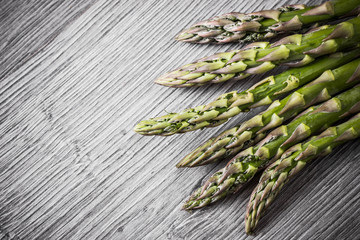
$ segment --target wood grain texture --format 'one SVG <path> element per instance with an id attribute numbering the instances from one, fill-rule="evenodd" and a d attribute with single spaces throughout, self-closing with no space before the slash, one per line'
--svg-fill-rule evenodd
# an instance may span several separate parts
<path id="1" fill-rule="evenodd" d="M 204 56 L 239 47 L 235 44 L 220 46 L 200 46 L 176 42 L 172 39 L 180 30 L 199 20 L 222 13 L 237 10 L 245 12 L 273 8 L 297 1 L 276 1 L 176 0 L 105 1 L 6 1 L 1 2 L 0 25 L 0 85 L 0 239 L 360 239 L 360 167 L 360 140 L 355 141 L 339 148 L 329 157 L 313 162 L 287 186 L 261 221 L 256 236 L 246 236 L 243 229 L 244 211 L 255 181 L 238 194 L 203 210 L 190 213 L 180 210 L 182 202 L 206 177 L 226 163 L 193 169 L 176 169 L 175 164 L 199 143 L 229 127 L 256 114 L 259 110 L 241 115 L 221 127 L 168 137 L 144 137 L 133 132 L 132 128 L 140 120 L 162 114 L 166 111 L 176 111 L 208 102 L 220 94 L 231 90 L 244 89 L 262 78 L 257 77 L 241 82 L 233 82 L 191 89 L 171 89 L 153 84 L 155 78 L 165 72 Z M 322 1 L 303 1 L 307 4 L 317 4 Z"/>

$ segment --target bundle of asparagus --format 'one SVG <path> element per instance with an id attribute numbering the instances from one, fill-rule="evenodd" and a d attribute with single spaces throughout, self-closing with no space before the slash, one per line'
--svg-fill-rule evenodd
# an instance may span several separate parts
<path id="1" fill-rule="evenodd" d="M 174 71 L 168 73 L 158 78 L 155 82 L 162 85 L 172 87 L 183 87 L 200 86 L 209 83 L 217 83 L 232 80 L 239 80 L 252 75 L 266 72 L 274 68 L 280 64 L 285 64 L 294 67 L 298 67 L 308 64 L 314 60 L 314 58 L 357 46 L 360 40 L 360 16 L 333 26 L 322 26 L 306 34 L 297 34 L 286 37 L 272 44 L 268 42 L 260 42 L 251 44 L 240 50 L 219 53 L 212 56 L 203 58 L 191 64 L 186 65 Z"/>
<path id="2" fill-rule="evenodd" d="M 350 16 L 358 14 L 360 9 L 360 0 L 336 0 L 327 2 L 317 6 L 293 5 L 282 7 L 276 10 L 266 10 L 245 14 L 237 12 L 233 12 L 214 17 L 210 19 L 196 23 L 188 29 L 181 32 L 176 38 L 176 40 L 194 43 L 220 43 L 256 41 L 276 36 L 282 33 L 300 30 L 306 26 L 346 15 Z"/>
<path id="3" fill-rule="evenodd" d="M 218 136 L 210 139 L 190 153 L 178 163 L 176 167 L 193 167 L 215 162 L 230 156 L 233 157 L 224 168 L 216 172 L 199 188 L 190 197 L 182 207 L 187 210 L 202 208 L 225 197 L 228 193 L 235 193 L 259 171 L 266 168 L 250 199 L 245 219 L 246 233 L 251 232 L 256 226 L 265 208 L 269 206 L 286 182 L 310 161 L 321 154 L 330 153 L 331 149 L 346 141 L 360 136 L 360 89 L 360 43 L 360 16 L 332 26 L 327 25 L 312 29 L 307 33 L 288 36 L 274 43 L 266 42 L 253 43 L 240 50 L 221 53 L 208 57 L 161 76 L 156 82 L 163 85 L 173 87 L 186 87 L 226 81 L 232 79 L 238 80 L 254 74 L 266 72 L 281 64 L 293 67 L 279 74 L 268 77 L 257 83 L 247 90 L 230 92 L 223 94 L 210 103 L 163 116 L 141 121 L 133 130 L 144 135 L 158 135 L 165 136 L 192 131 L 203 128 L 219 126 L 232 117 L 260 106 L 269 105 L 268 109 L 245 122 L 225 131 Z M 294 31 L 317 22 L 360 13 L 360 0 L 335 0 L 313 7 L 296 5 L 248 14 L 230 13 L 197 24 L 179 35 L 178 40 L 201 43 L 216 42 L 222 43 L 243 40 L 247 41 L 274 36 L 280 33 Z M 337 126 L 331 125 L 357 114 L 349 120 Z M 327 128 L 328 129 L 318 136 L 313 136 Z"/>

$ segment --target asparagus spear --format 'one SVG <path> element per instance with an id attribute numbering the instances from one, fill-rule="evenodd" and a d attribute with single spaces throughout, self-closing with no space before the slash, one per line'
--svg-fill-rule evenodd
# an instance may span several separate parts
<path id="1" fill-rule="evenodd" d="M 220 53 L 199 60 L 194 63 L 186 65 L 176 70 L 166 74 L 154 81 L 159 84 L 171 87 L 182 87 L 199 86 L 208 83 L 214 83 L 223 82 L 231 79 L 236 80 L 242 79 L 253 74 L 258 74 L 266 72 L 283 63 L 292 66 L 302 66 L 311 62 L 314 58 L 346 49 L 357 46 L 360 39 L 360 16 L 347 21 L 333 26 L 323 26 L 307 34 L 297 34 L 286 37 L 272 44 L 265 42 L 252 43 L 243 49 Z"/>
<path id="2" fill-rule="evenodd" d="M 241 152 L 237 155 L 222 169 L 213 174 L 205 183 L 205 184 L 194 192 L 184 206 L 184 209 L 190 209 L 201 208 L 226 196 L 227 194 L 235 192 L 245 183 L 249 181 L 256 173 L 261 168 L 278 159 L 287 149 L 324 128 L 349 115 L 360 111 L 360 85 L 359 85 L 329 100 L 322 104 L 308 109 L 287 125 L 282 125 L 271 132 L 260 143 Z"/>
<path id="3" fill-rule="evenodd" d="M 287 120 L 296 115 L 309 106 L 327 100 L 334 95 L 359 83 L 360 79 L 360 59 L 355 60 L 336 69 L 325 71 L 321 76 L 280 101 L 278 100 L 274 101 L 272 105 L 265 111 L 238 126 L 232 128 L 225 131 L 218 136 L 210 139 L 186 156 L 183 160 L 178 163 L 177 167 L 192 167 L 212 163 L 220 160 L 226 157 L 235 155 L 242 149 L 249 146 L 255 142 L 266 136 L 264 133 L 280 125 Z"/>
<path id="4" fill-rule="evenodd" d="M 291 69 L 275 76 L 271 76 L 256 84 L 246 91 L 238 92 L 235 91 L 223 94 L 214 101 L 206 105 L 199 106 L 194 108 L 187 109 L 178 113 L 171 113 L 163 116 L 142 121 L 136 125 L 134 130 L 140 134 L 149 135 L 162 135 L 164 136 L 191 131 L 206 127 L 215 127 L 225 122 L 230 118 L 244 111 L 248 111 L 252 108 L 270 104 L 282 94 L 289 92 L 309 82 L 320 75 L 325 71 L 329 69 L 335 68 L 352 60 L 360 54 L 360 49 L 356 49 L 346 53 L 337 53 L 330 56 L 323 57 L 306 66 Z"/>
<path id="5" fill-rule="evenodd" d="M 357 114 L 356 116 L 346 122 L 335 127 L 331 127 L 318 136 L 313 138 L 307 142 L 296 145 L 291 148 L 284 153 L 281 158 L 268 167 L 263 173 L 258 185 L 254 190 L 250 198 L 245 218 L 245 229 L 247 233 L 249 233 L 254 230 L 264 210 L 271 204 L 285 184 L 308 163 L 313 159 L 321 155 L 330 153 L 333 148 L 345 142 L 360 137 L 360 114 Z"/>
<path id="6" fill-rule="evenodd" d="M 333 1 L 329 1 L 317 6 L 293 5 L 282 7 L 276 10 L 265 10 L 248 14 L 244 14 L 237 12 L 233 12 L 214 17 L 208 20 L 202 21 L 181 32 L 176 38 L 176 40 L 194 43 L 225 43 L 237 41 L 247 42 L 250 41 L 258 41 L 267 38 L 276 36 L 280 33 L 289 32 L 300 30 L 305 26 L 345 15 L 355 15 L 359 13 L 360 7 L 360 0 L 337 0 Z"/>

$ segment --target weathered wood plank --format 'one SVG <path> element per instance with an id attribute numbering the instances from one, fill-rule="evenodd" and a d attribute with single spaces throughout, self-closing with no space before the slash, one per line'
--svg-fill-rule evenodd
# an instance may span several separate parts
<path id="1" fill-rule="evenodd" d="M 1 1 L 0 74 L 0 112 L 0 237 L 27 239 L 327 239 L 356 239 L 360 234 L 359 206 L 360 190 L 359 164 L 360 154 L 359 140 L 341 147 L 331 156 L 313 163 L 288 185 L 261 222 L 256 237 L 247 237 L 243 230 L 243 216 L 249 196 L 256 183 L 252 183 L 240 193 L 203 210 L 190 214 L 180 210 L 181 202 L 209 175 L 225 163 L 193 169 L 175 169 L 175 164 L 200 142 L 253 115 L 260 110 L 244 114 L 221 127 L 170 137 L 144 137 L 133 133 L 132 128 L 141 119 L 205 103 L 224 92 L 248 87 L 261 77 L 241 82 L 233 82 L 193 89 L 170 89 L 152 84 L 153 80 L 162 73 L 206 55 L 239 47 L 236 43 L 224 46 L 200 46 L 175 42 L 172 36 L 191 23 L 217 14 L 238 10 L 246 12 L 280 6 L 297 1 L 227 1 L 223 0 L 175 1 L 110 1 Z M 315 4 L 321 1 L 308 1 L 303 3 Z"/>

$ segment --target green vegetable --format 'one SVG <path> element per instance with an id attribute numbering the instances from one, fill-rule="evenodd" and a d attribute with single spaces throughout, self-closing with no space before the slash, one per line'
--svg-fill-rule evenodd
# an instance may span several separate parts
<path id="1" fill-rule="evenodd" d="M 360 0 L 337 0 L 326 2 L 317 6 L 293 5 L 282 7 L 276 10 L 265 10 L 248 14 L 244 14 L 237 12 L 233 12 L 214 17 L 208 20 L 202 21 L 181 32 L 176 38 L 176 40 L 193 43 L 218 43 L 258 41 L 267 38 L 276 36 L 282 33 L 290 32 L 300 30 L 311 24 L 315 24 L 322 21 L 329 20 L 346 15 L 355 15 L 359 13 Z"/>

